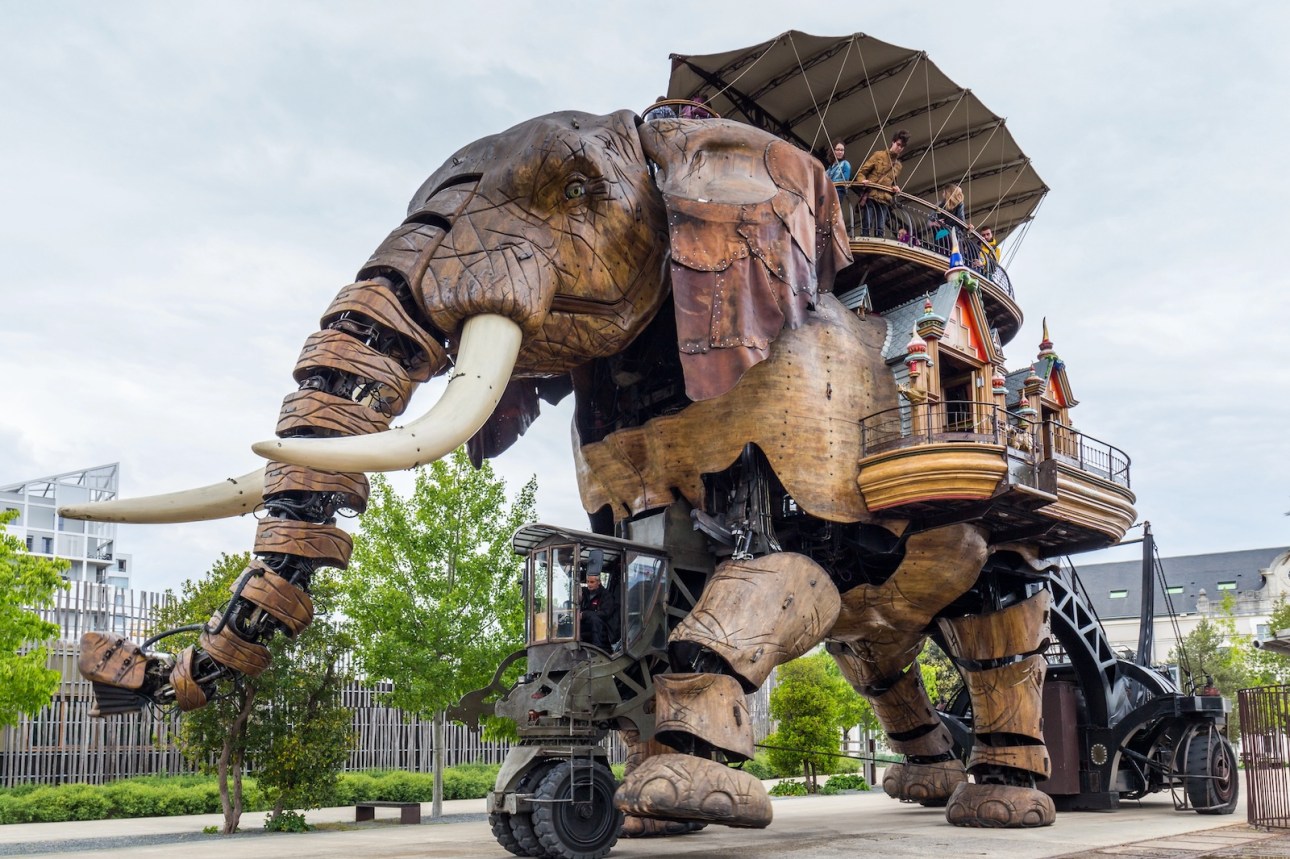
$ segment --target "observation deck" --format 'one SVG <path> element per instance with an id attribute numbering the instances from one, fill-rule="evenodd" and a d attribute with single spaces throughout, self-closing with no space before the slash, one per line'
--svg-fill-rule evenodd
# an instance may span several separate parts
<path id="1" fill-rule="evenodd" d="M 916 520 L 923 525 L 978 519 L 990 529 L 994 542 L 1025 541 L 1039 545 L 1047 555 L 1085 551 L 1117 543 L 1135 519 L 1129 457 L 1116 448 L 1055 421 L 1030 422 L 1000 407 L 970 400 L 909 405 L 872 414 L 861 420 L 860 485 L 866 504 L 872 513 Z"/>
<path id="2" fill-rule="evenodd" d="M 950 263 L 951 246 L 950 231 L 957 233 L 963 263 L 974 272 L 979 285 L 988 324 L 997 331 L 1001 343 L 1007 343 L 1017 334 L 1024 319 L 1009 276 L 981 232 L 946 210 L 919 197 L 863 182 L 835 183 L 855 262 L 838 274 L 834 292 L 841 295 L 866 286 L 871 309 L 879 314 L 936 290 L 943 282 Z M 879 204 L 865 201 L 871 189 L 891 194 L 894 202 L 881 213 Z"/>

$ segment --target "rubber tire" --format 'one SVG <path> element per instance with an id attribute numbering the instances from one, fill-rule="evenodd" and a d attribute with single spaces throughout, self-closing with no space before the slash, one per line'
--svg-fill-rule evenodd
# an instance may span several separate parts
<path id="1" fill-rule="evenodd" d="M 505 812 L 490 812 L 488 818 L 491 830 L 499 845 L 516 856 L 529 856 L 528 852 L 521 846 L 512 831 L 511 819 L 512 815 Z"/>
<path id="2" fill-rule="evenodd" d="M 584 766 L 576 768 L 566 761 L 556 764 L 544 777 L 534 793 L 535 807 L 532 816 L 533 827 L 547 855 L 556 859 L 600 859 L 608 854 L 618 839 L 625 815 L 613 805 L 617 783 L 607 766 L 598 763 L 589 768 Z M 590 807 L 567 800 L 587 796 L 588 784 L 591 792 Z"/>
<path id="3" fill-rule="evenodd" d="M 548 855 L 540 842 L 534 828 L 530 811 L 509 815 L 510 834 L 517 846 L 516 855 L 541 858 Z M 544 778 L 554 764 L 552 760 L 543 760 L 535 763 L 532 767 L 521 779 L 517 786 L 517 792 L 528 793 Z"/>
<path id="4" fill-rule="evenodd" d="M 1187 779 L 1185 785 L 1188 801 L 1196 812 L 1203 815 L 1233 814 L 1239 795 L 1239 776 L 1235 754 L 1227 739 L 1210 730 L 1193 735 L 1188 743 L 1186 763 Z M 1218 780 L 1207 777 L 1216 775 L 1223 777 Z"/>

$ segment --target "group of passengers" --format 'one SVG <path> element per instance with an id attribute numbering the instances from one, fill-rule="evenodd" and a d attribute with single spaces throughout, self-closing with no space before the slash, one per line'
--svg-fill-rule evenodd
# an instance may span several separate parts
<path id="1" fill-rule="evenodd" d="M 676 118 L 689 119 L 713 119 L 713 114 L 706 106 L 706 100 L 702 97 L 680 104 L 678 112 L 672 105 L 664 102 L 668 101 L 667 96 L 661 95 L 657 97 L 655 105 L 646 112 L 643 118 L 646 122 L 664 119 Z"/>
<path id="2" fill-rule="evenodd" d="M 902 129 L 894 134 L 887 149 L 873 152 L 854 175 L 854 180 L 868 183 L 860 187 L 845 185 L 852 180 L 851 164 L 845 159 L 845 143 L 835 139 L 832 148 L 832 160 L 826 171 L 828 178 L 835 183 L 844 214 L 850 215 L 853 206 L 861 211 L 861 237 L 886 238 L 896 194 L 901 193 L 898 181 L 902 168 L 900 157 L 908 145 L 910 134 Z M 978 234 L 974 225 L 967 221 L 963 188 L 955 182 L 941 188 L 937 206 L 923 225 L 902 214 L 893 237 L 903 244 L 918 247 L 926 246 L 947 257 L 951 254 L 951 231 L 959 229 L 960 251 L 966 263 L 989 277 L 993 275 L 999 264 L 998 246 L 990 227 L 983 227 Z M 849 196 L 849 189 L 858 196 Z"/>

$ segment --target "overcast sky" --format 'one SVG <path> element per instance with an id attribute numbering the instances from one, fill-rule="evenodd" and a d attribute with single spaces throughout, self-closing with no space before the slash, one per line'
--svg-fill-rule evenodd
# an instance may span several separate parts
<path id="1" fill-rule="evenodd" d="M 1006 350 L 1012 370 L 1033 360 L 1044 315 L 1080 403 L 1072 415 L 1079 429 L 1128 451 L 1140 516 L 1151 520 L 1165 555 L 1285 545 L 1290 507 L 1290 348 L 1285 229 L 1284 175 L 1290 5 L 1255 2 L 1217 14 L 1212 3 L 804 4 L 747 0 L 731 3 L 428 3 L 0 3 L 0 251 L 6 268 L 0 311 L 0 358 L 11 392 L 0 414 L 0 484 L 120 460 L 124 496 L 207 484 L 257 466 L 248 444 L 271 435 L 296 355 L 331 299 L 401 218 L 412 192 L 450 153 L 466 142 L 551 110 L 639 110 L 666 88 L 670 53 L 713 53 L 762 41 L 790 28 L 828 36 L 855 32 L 920 50 L 1001 116 L 1052 190 L 1009 270 L 1027 323 Z M 206 570 L 220 552 L 250 548 L 255 523 L 240 518 L 224 523 L 122 528 L 118 550 L 134 553 L 136 587 L 160 590 Z M 546 414 L 496 465 L 514 489 L 536 471 L 542 518 L 585 527 L 572 477 L 567 404 Z M 437 388 L 415 397 L 410 411 L 426 408 Z"/>

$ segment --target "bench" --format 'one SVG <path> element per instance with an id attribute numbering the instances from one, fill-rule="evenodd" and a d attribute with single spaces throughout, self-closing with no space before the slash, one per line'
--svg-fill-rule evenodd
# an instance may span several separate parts
<path id="1" fill-rule="evenodd" d="M 377 801 L 355 802 L 355 821 L 360 822 L 373 820 L 375 816 L 375 809 L 379 807 L 384 808 L 400 808 L 400 824 L 421 824 L 421 804 L 417 802 Z"/>

